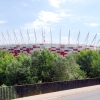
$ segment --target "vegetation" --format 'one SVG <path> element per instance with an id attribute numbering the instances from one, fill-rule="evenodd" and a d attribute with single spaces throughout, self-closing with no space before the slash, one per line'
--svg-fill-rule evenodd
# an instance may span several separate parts
<path id="1" fill-rule="evenodd" d="M 3 50 L 1 51 L 0 52 L 0 85 L 3 85 L 1 84 L 6 83 L 6 70 L 8 69 L 6 69 L 9 64 L 14 60 L 15 60 L 15 57 L 7 51 Z"/>
<path id="2" fill-rule="evenodd" d="M 77 57 L 77 62 L 80 66 L 80 69 L 86 72 L 87 77 L 92 78 L 96 77 L 100 77 L 100 55 L 99 51 L 95 51 L 91 50 L 85 51 L 84 50 L 80 52 Z"/>
<path id="3" fill-rule="evenodd" d="M 32 54 L 28 54 L 20 53 L 16 59 L 12 54 L 7 51 L 3 50 L 0 51 L 0 85 L 2 85 L 4 84 L 8 86 L 13 85 L 26 84 L 30 84 L 46 82 L 60 81 L 69 80 L 79 79 L 88 78 L 100 77 L 100 52 L 91 50 L 86 51 L 84 50 L 79 53 L 73 53 L 69 54 L 65 57 L 62 56 L 57 54 L 58 53 L 51 53 L 49 50 L 45 49 L 41 51 L 35 50 Z"/>

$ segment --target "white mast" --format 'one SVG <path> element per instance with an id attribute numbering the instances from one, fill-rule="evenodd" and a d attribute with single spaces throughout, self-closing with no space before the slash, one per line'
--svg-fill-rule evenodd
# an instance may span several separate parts
<path id="1" fill-rule="evenodd" d="M 86 42 L 86 46 L 87 46 L 89 34 L 89 31 L 84 42 L 84 45 Z"/>
<path id="2" fill-rule="evenodd" d="M 2 38 L 2 43 L 4 46 L 5 42 L 4 44 L 4 39 L 2 34 L 2 30 L 1 32 Z"/>
<path id="3" fill-rule="evenodd" d="M 7 32 L 9 42 L 10 50 L 8 51 L 12 52 L 12 49 L 11 51 L 12 47 L 11 46 L 12 40 L 9 34 L 8 29 Z M 11 42 L 10 43 L 10 41 L 11 41 Z"/>
<path id="4" fill-rule="evenodd" d="M 37 43 L 37 39 L 35 29 L 34 27 L 34 31 L 35 39 L 35 45 Z"/>
<path id="5" fill-rule="evenodd" d="M 1 32 L 2 36 L 6 43 L 7 44 L 6 38 L 5 37 L 3 33 L 2 34 L 2 30 Z"/>
<path id="6" fill-rule="evenodd" d="M 45 42 L 45 30 L 44 28 L 43 40 L 44 44 Z"/>
<path id="7" fill-rule="evenodd" d="M 4 45 L 1 40 L 0 41 L 1 45 Z"/>
<path id="8" fill-rule="evenodd" d="M 28 32 L 28 28 L 27 30 L 27 34 L 28 38 L 28 44 L 30 44 L 30 37 Z"/>
<path id="9" fill-rule="evenodd" d="M 79 32 L 77 39 L 76 44 L 79 45 L 79 43 L 80 31 Z"/>
<path id="10" fill-rule="evenodd" d="M 16 35 L 14 31 L 13 29 L 13 31 L 15 39 L 15 44 L 19 43 L 18 42 Z"/>
<path id="11" fill-rule="evenodd" d="M 97 35 L 98 34 L 96 34 L 93 39 L 91 43 L 91 45 L 94 41 L 94 44 L 93 44 L 95 47 L 95 43 Z"/>
<path id="12" fill-rule="evenodd" d="M 42 43 L 44 43 L 44 38 L 43 40 L 44 37 L 43 32 L 43 28 L 42 30 Z"/>
<path id="13" fill-rule="evenodd" d="M 100 42 L 100 38 L 99 40 L 96 45 Z"/>
<path id="14" fill-rule="evenodd" d="M 94 47 L 95 45 L 97 34 L 96 35 L 94 42 Z"/>
<path id="15" fill-rule="evenodd" d="M 95 46 L 95 42 L 97 34 L 96 34 L 93 39 L 91 43 L 92 45 L 93 41 Z"/>
<path id="16" fill-rule="evenodd" d="M 7 32 L 9 43 L 10 45 L 12 43 L 12 40 L 9 34 L 8 29 Z M 11 43 L 10 42 L 11 40 Z"/>
<path id="17" fill-rule="evenodd" d="M 70 29 L 69 32 L 68 41 L 68 45 L 70 45 Z"/>
<path id="18" fill-rule="evenodd" d="M 97 46 L 100 41 L 100 38 L 96 45 L 99 51 L 100 46 Z"/>
<path id="19" fill-rule="evenodd" d="M 30 45 L 29 40 L 30 42 L 30 37 L 28 32 L 28 28 L 27 30 L 28 40 L 29 52 L 30 54 L 30 48 L 29 43 Z"/>
<path id="20" fill-rule="evenodd" d="M 61 45 L 61 30 L 60 28 L 59 40 L 59 44 Z"/>
<path id="21" fill-rule="evenodd" d="M 21 41 L 23 45 L 24 43 L 24 39 L 21 31 L 20 29 Z"/>
<path id="22" fill-rule="evenodd" d="M 52 44 L 52 34 L 51 29 L 50 27 L 50 31 L 51 41 L 51 46 Z"/>

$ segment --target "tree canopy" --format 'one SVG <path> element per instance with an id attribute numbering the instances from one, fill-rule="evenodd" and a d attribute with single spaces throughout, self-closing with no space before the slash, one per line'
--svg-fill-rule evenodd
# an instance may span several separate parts
<path id="1" fill-rule="evenodd" d="M 25 53 L 21 53 L 16 57 L 15 57 L 10 53 L 9 52 L 4 50 L 0 50 L 0 85 L 5 84 L 5 85 L 30 84 L 48 82 L 59 81 L 70 80 L 86 78 L 100 77 L 100 52 L 98 51 L 89 50 L 87 51 L 84 50 L 79 53 L 73 53 L 69 54 L 65 57 L 62 56 L 57 54 L 58 53 L 51 53 L 49 50 L 45 49 L 41 51 L 37 50 L 30 54 Z"/>

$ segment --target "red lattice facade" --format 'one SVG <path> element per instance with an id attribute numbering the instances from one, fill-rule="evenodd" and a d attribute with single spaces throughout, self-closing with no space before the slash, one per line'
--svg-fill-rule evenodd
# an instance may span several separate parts
<path id="1" fill-rule="evenodd" d="M 4 50 L 3 49 L 10 51 L 9 52 L 14 54 L 14 56 L 17 56 L 20 52 L 31 53 L 36 50 L 43 50 L 45 48 L 49 49 L 50 51 L 54 53 L 54 52 L 58 52 L 56 53 L 63 55 L 61 56 L 65 56 L 69 53 L 76 52 L 80 52 L 81 50 L 85 50 L 94 49 L 94 46 L 90 45 L 85 46 L 87 45 L 71 45 L 65 44 L 67 45 L 63 44 L 62 45 L 56 44 L 21 44 L 19 45 L 4 45 L 0 46 L 0 50 Z"/>

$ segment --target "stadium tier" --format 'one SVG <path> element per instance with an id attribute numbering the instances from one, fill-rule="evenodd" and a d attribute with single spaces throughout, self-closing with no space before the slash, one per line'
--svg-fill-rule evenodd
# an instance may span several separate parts
<path id="1" fill-rule="evenodd" d="M 50 50 L 50 51 L 54 53 L 54 52 L 58 52 L 56 53 L 63 55 L 61 56 L 65 56 L 69 53 L 76 52 L 80 52 L 82 50 L 87 50 L 92 49 L 93 51 L 94 47 L 95 46 L 89 45 L 79 45 L 75 44 L 77 45 L 73 44 L 74 45 L 70 44 L 71 45 L 65 44 L 22 44 L 18 45 L 0 45 L 0 50 L 4 50 L 4 49 L 9 51 L 9 52 L 14 54 L 14 56 L 16 56 L 20 53 L 22 52 L 27 53 L 31 53 L 36 50 L 42 50 L 46 48 Z"/>

